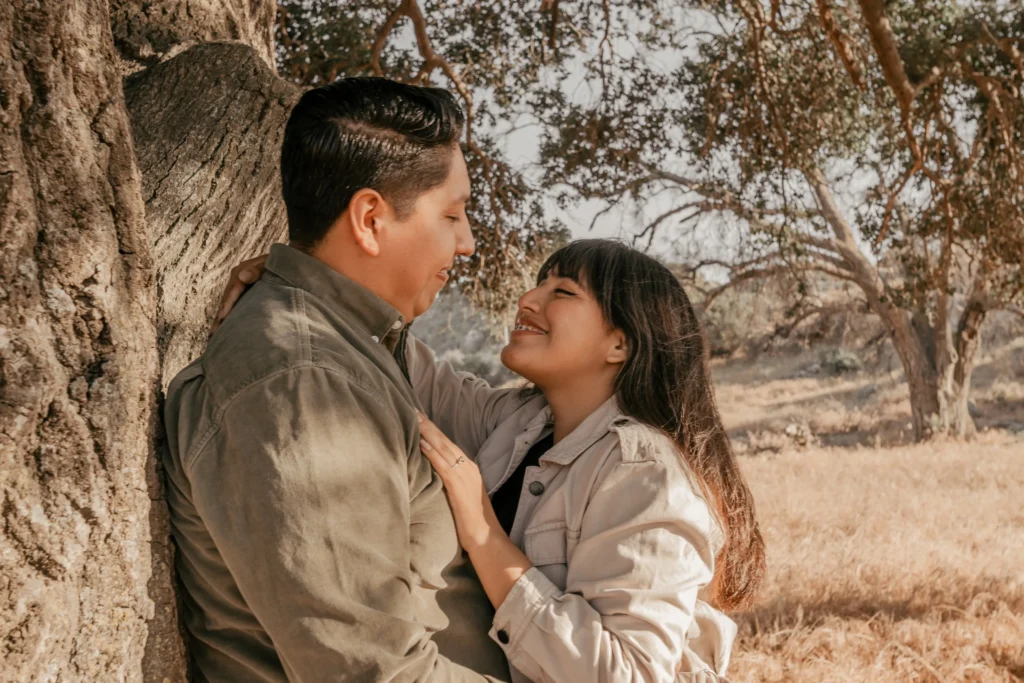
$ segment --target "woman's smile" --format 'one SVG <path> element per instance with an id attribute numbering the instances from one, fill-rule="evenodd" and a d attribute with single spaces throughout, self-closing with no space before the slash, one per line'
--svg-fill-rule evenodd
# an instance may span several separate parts
<path id="1" fill-rule="evenodd" d="M 519 336 L 540 335 L 546 335 L 547 331 L 530 317 L 524 315 L 519 317 L 509 337 Z"/>

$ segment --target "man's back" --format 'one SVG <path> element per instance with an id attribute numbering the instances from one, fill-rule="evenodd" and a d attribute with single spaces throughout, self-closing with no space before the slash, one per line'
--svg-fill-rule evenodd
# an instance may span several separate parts
<path id="1" fill-rule="evenodd" d="M 193 652 L 202 677 L 211 680 L 483 680 L 438 654 L 429 636 L 452 622 L 461 636 L 442 655 L 503 679 L 508 675 L 502 652 L 487 637 L 492 611 L 478 583 L 465 572 L 449 509 L 438 481 L 416 448 L 417 424 L 413 392 L 391 352 L 403 326 L 397 311 L 315 259 L 284 245 L 273 247 L 266 276 L 243 299 L 202 356 L 172 381 L 166 406 L 168 495 Z"/>

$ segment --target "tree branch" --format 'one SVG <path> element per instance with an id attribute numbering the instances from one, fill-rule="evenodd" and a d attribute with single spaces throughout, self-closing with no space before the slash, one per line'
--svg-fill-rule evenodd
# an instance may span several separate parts
<path id="1" fill-rule="evenodd" d="M 830 253 L 841 258 L 844 252 L 842 246 L 834 240 L 795 232 L 788 236 L 795 241 L 803 245 L 812 246 Z"/>
<path id="2" fill-rule="evenodd" d="M 645 236 L 649 234 L 648 243 L 648 247 L 652 243 L 659 225 L 667 219 L 684 211 L 690 209 L 696 209 L 696 211 L 685 220 L 692 218 L 701 213 L 701 202 L 682 204 L 662 213 L 644 227 L 644 229 L 634 237 L 634 244 Z"/>
<path id="3" fill-rule="evenodd" d="M 452 83 L 465 105 L 466 125 L 466 146 L 481 160 L 483 175 L 489 189 L 488 197 L 491 211 L 496 220 L 500 220 L 501 208 L 498 202 L 498 192 L 494 176 L 494 162 L 479 146 L 473 138 L 473 127 L 475 119 L 475 111 L 473 97 L 464 80 L 449 61 L 437 54 L 431 45 L 426 20 L 419 5 L 416 0 L 402 0 L 401 4 L 391 13 L 378 31 L 371 58 L 371 68 L 380 76 L 383 72 L 380 66 L 379 57 L 387 38 L 400 18 L 405 17 L 412 22 L 418 50 L 424 61 L 419 73 L 414 80 L 426 81 L 432 71 L 439 68 Z"/>
<path id="4" fill-rule="evenodd" d="M 832 43 L 841 61 L 856 87 L 862 91 L 866 90 L 866 85 L 859 65 L 848 38 L 843 32 L 835 18 L 829 0 L 817 0 L 819 15 L 824 32 Z"/>
<path id="5" fill-rule="evenodd" d="M 898 50 L 897 41 L 886 13 L 884 0 L 859 0 L 871 41 L 874 47 L 886 81 L 894 93 L 899 104 L 904 122 L 909 122 L 916 92 L 907 75 Z"/>
<path id="6" fill-rule="evenodd" d="M 916 157 L 914 163 L 911 168 L 904 176 L 895 190 L 889 193 L 884 212 L 882 223 L 880 227 L 879 232 L 874 241 L 874 246 L 877 247 L 881 244 L 887 234 L 893 211 L 896 202 L 899 196 L 910 180 L 923 166 L 921 158 Z"/>
<path id="7" fill-rule="evenodd" d="M 408 16 L 407 11 L 408 0 L 405 0 L 389 14 L 384 23 L 377 31 L 374 43 L 371 52 L 370 68 L 376 76 L 383 76 L 384 72 L 380 64 L 380 56 L 388 38 L 399 20 L 404 16 Z"/>
<path id="8" fill-rule="evenodd" d="M 731 276 L 727 282 L 712 290 L 706 295 L 704 301 L 702 302 L 705 309 L 710 308 L 714 301 L 729 290 L 744 282 L 757 279 L 764 279 L 779 274 L 790 272 L 789 266 L 785 265 L 780 265 L 767 268 L 751 269 L 734 276 Z"/>

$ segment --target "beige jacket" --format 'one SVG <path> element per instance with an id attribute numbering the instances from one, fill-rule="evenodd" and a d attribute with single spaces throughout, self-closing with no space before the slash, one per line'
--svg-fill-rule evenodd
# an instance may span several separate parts
<path id="1" fill-rule="evenodd" d="M 736 628 L 730 619 L 700 599 L 699 594 L 710 582 L 721 535 L 706 502 L 672 442 L 666 436 L 623 415 L 612 398 L 542 457 L 538 467 L 528 468 L 511 537 L 535 566 L 518 581 L 495 615 L 490 634 L 508 656 L 514 683 L 624 682 L 628 681 L 709 683 L 725 673 Z M 410 338 L 407 355 L 411 380 L 426 413 L 479 465 L 488 492 L 492 494 L 512 473 L 533 444 L 551 432 L 553 419 L 543 396 L 520 389 L 495 390 L 471 375 L 454 372 L 447 363 L 437 363 L 424 344 Z"/>

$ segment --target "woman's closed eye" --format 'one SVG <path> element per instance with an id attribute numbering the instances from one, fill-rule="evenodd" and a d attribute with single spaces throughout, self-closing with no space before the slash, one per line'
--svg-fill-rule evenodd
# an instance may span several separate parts
<path id="1" fill-rule="evenodd" d="M 575 292 L 562 288 L 557 288 L 554 290 L 556 294 L 561 294 L 571 296 L 576 296 Z"/>

